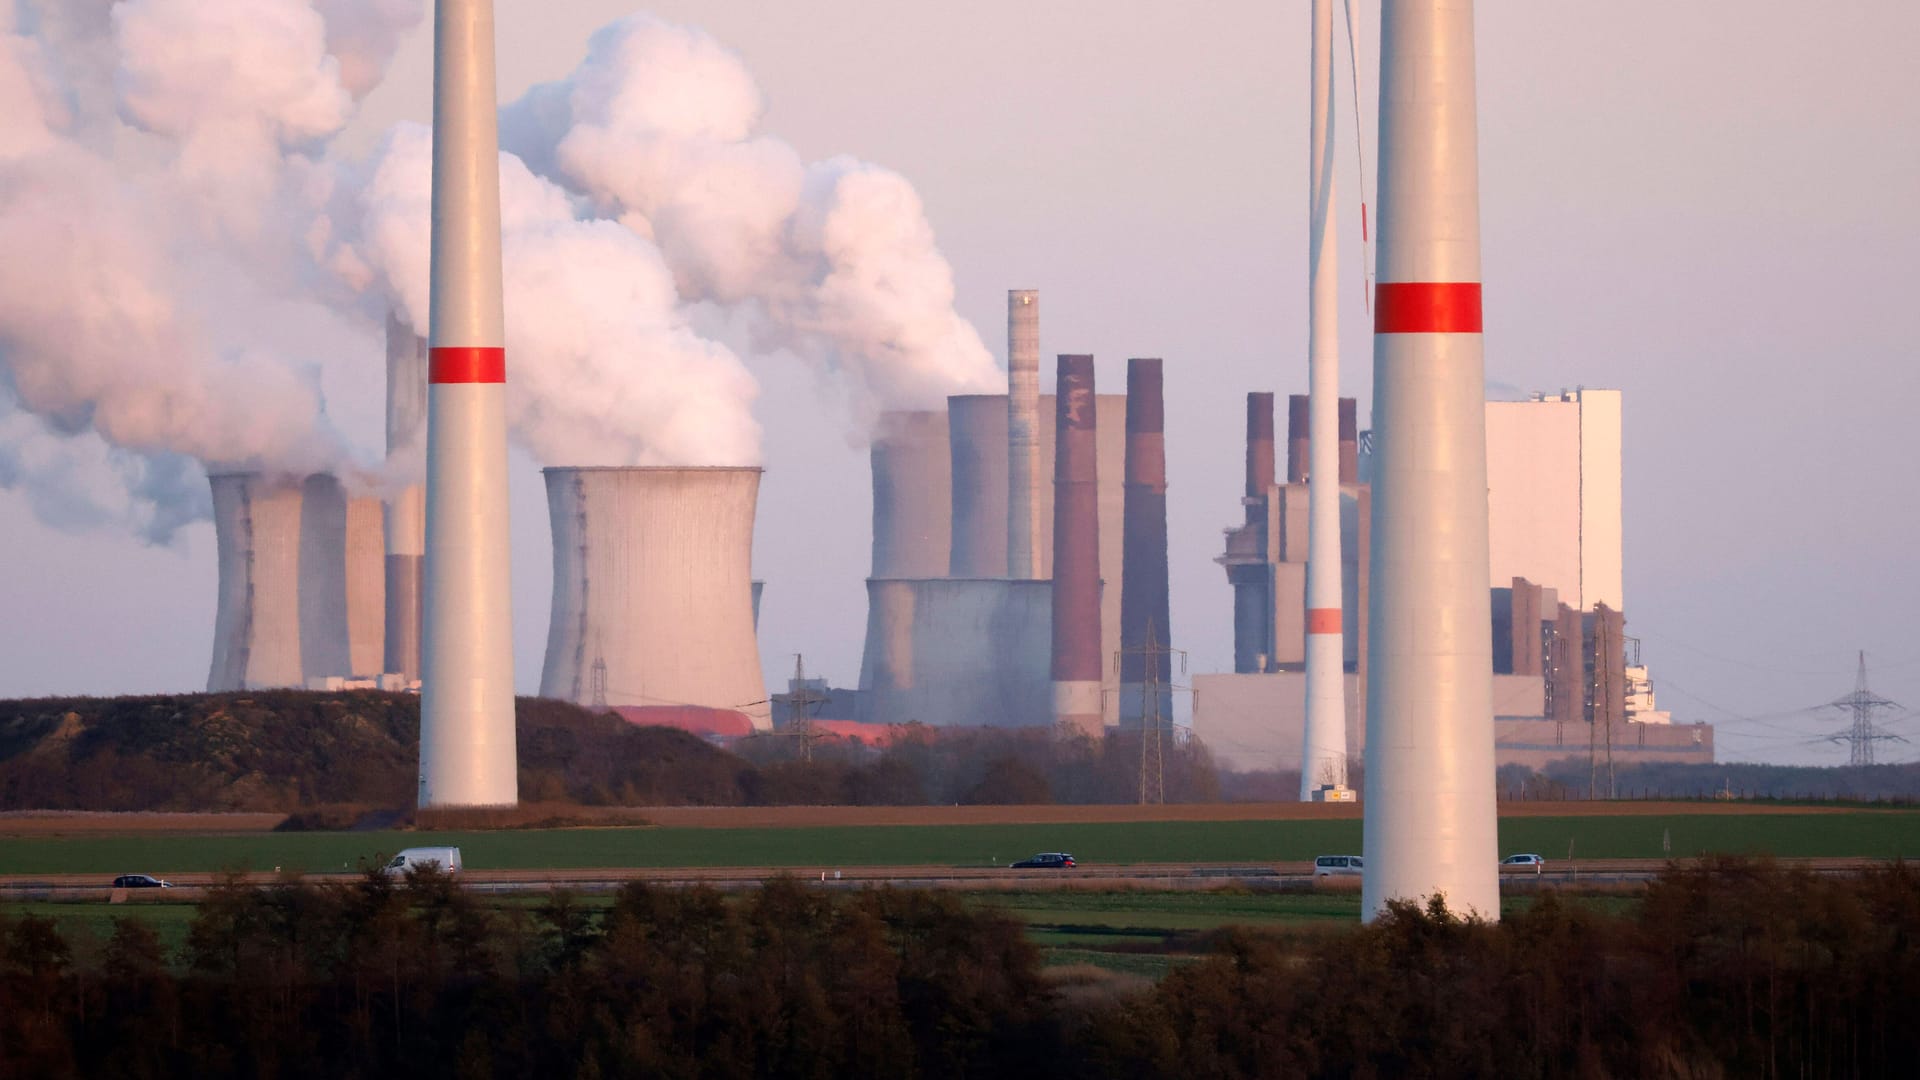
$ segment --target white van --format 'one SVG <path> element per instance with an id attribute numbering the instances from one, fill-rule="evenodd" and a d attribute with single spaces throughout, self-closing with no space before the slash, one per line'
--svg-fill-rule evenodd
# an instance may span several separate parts
<path id="1" fill-rule="evenodd" d="M 1363 859 L 1359 856 L 1320 856 L 1315 859 L 1314 872 L 1316 877 L 1344 875 L 1359 875 L 1363 873 Z"/>
<path id="2" fill-rule="evenodd" d="M 411 871 L 423 870 L 429 867 L 435 867 L 450 876 L 457 876 L 462 870 L 461 851 L 456 847 L 414 847 L 399 851 L 384 868 L 384 872 L 391 877 L 400 877 Z"/>

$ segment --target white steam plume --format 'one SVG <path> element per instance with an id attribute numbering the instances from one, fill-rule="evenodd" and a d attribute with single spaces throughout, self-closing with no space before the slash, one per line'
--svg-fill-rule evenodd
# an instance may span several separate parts
<path id="1" fill-rule="evenodd" d="M 670 276 L 654 246 L 612 221 L 576 219 L 566 192 L 530 173 L 516 158 L 502 154 L 502 223 L 510 420 L 516 435 L 541 461 L 569 465 L 753 464 L 759 460 L 759 430 L 750 412 L 758 386 L 735 356 L 722 345 L 696 336 L 682 316 Z M 427 128 L 404 124 L 389 136 L 357 198 L 360 216 L 349 246 L 334 254 L 345 276 L 374 275 L 407 321 L 424 326 L 428 301 L 431 136 Z"/>
<path id="2" fill-rule="evenodd" d="M 366 163 L 335 157 L 330 145 L 426 10 L 421 0 L 0 0 L 0 251 L 0 479 L 0 487 L 24 488 L 41 516 L 66 528 L 118 522 L 156 540 L 206 512 L 205 484 L 193 462 L 290 472 L 330 469 L 349 477 L 378 467 L 378 425 L 335 427 L 327 403 L 377 401 L 382 384 L 378 330 L 389 306 L 425 325 L 428 239 L 428 135 L 417 126 L 395 129 Z M 953 281 L 912 188 L 896 174 L 846 158 L 807 164 L 785 143 L 757 133 L 761 95 L 736 56 L 697 31 L 637 17 L 596 34 L 587 59 L 564 81 L 536 88 L 503 114 L 503 156 L 503 221 L 512 421 L 515 437 L 551 464 L 742 464 L 759 459 L 754 381 L 728 347 L 699 336 L 687 318 L 694 304 L 751 327 L 754 347 L 800 354 L 842 385 L 862 417 L 882 408 L 936 406 L 944 394 L 997 388 L 995 365 L 973 330 L 952 311 Z"/>
<path id="3" fill-rule="evenodd" d="M 953 311 L 954 283 L 916 193 L 898 173 L 844 158 L 806 165 L 785 142 L 755 133 L 762 110 L 762 95 L 738 57 L 702 31 L 635 15 L 595 33 L 585 59 L 565 80 L 540 86 L 503 111 L 503 141 L 531 165 L 658 244 L 687 300 L 747 306 L 765 343 L 785 347 L 845 376 L 859 410 L 937 407 L 947 394 L 994 391 L 1004 384 L 976 331 Z"/>

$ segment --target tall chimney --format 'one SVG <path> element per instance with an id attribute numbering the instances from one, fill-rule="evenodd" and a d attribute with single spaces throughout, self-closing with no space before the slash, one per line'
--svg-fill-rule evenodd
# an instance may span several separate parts
<path id="1" fill-rule="evenodd" d="M 1268 529 L 1268 504 L 1274 480 L 1275 462 L 1274 429 L 1274 395 L 1269 392 L 1250 392 L 1247 396 L 1247 437 L 1244 506 L 1245 528 L 1230 531 L 1230 553 L 1225 559 L 1230 584 L 1234 592 L 1235 672 L 1245 674 L 1266 671 L 1272 652 L 1272 578 Z"/>
<path id="2" fill-rule="evenodd" d="M 1091 736 L 1102 732 L 1099 533 L 1095 387 L 1092 355 L 1062 355 L 1058 357 L 1052 594 L 1052 677 L 1054 722 Z"/>
<path id="3" fill-rule="evenodd" d="M 1339 398 L 1339 483 L 1349 485 L 1358 483 L 1358 448 L 1357 405 L 1356 398 Z"/>
<path id="4" fill-rule="evenodd" d="M 1308 480 L 1310 461 L 1309 447 L 1310 441 L 1310 399 L 1308 395 L 1295 394 L 1288 397 L 1287 484 L 1304 484 Z"/>
<path id="5" fill-rule="evenodd" d="M 1157 685 L 1151 714 L 1163 728 L 1172 723 L 1171 652 L 1146 653 L 1150 635 L 1155 650 L 1165 649 L 1170 641 L 1163 385 L 1162 361 L 1158 359 L 1131 359 L 1128 364 L 1122 566 L 1120 691 L 1119 712 L 1120 722 L 1143 726 L 1149 714 L 1145 683 L 1151 670 Z"/>
<path id="6" fill-rule="evenodd" d="M 431 215 L 430 332 L 419 803 L 421 808 L 517 805 L 517 757 L 509 582 L 509 528 L 505 430 L 505 381 L 493 7 L 491 0 L 438 0 L 435 6 L 434 116 Z"/>
<path id="7" fill-rule="evenodd" d="M 1249 523 L 1266 521 L 1266 505 L 1275 476 L 1275 421 L 1274 394 L 1270 392 L 1250 392 L 1247 396 L 1247 442 L 1245 466 L 1247 517 Z"/>
<path id="8" fill-rule="evenodd" d="M 410 683 L 420 678 L 420 646 L 425 540 L 425 487 L 418 482 L 398 487 L 387 502 L 385 528 L 385 627 L 382 672 L 401 674 Z M 426 419 L 428 376 L 427 341 L 390 311 L 386 326 L 386 456 L 390 471 L 404 473 L 417 468 Z"/>
<path id="9" fill-rule="evenodd" d="M 1040 491 L 1039 346 L 1039 307 L 1037 290 L 1010 290 L 1008 296 L 1008 369 L 1009 391 L 1007 406 L 1008 464 L 1007 576 L 1020 581 L 1040 578 L 1040 539 L 1043 526 Z"/>
<path id="10" fill-rule="evenodd" d="M 1472 0 L 1383 0 L 1381 37 L 1378 285 L 1375 300 L 1371 597 L 1362 918 L 1377 918 L 1390 900 L 1442 896 L 1453 911 L 1491 920 L 1499 917 L 1491 680 L 1491 624 Z"/>
<path id="11" fill-rule="evenodd" d="M 1333 119 L 1331 88 L 1332 0 L 1312 0 L 1309 275 L 1309 506 L 1305 625 L 1305 713 L 1300 798 L 1309 802 L 1325 791 L 1346 792 L 1347 769 L 1341 528 L 1340 524 L 1339 365 Z"/>

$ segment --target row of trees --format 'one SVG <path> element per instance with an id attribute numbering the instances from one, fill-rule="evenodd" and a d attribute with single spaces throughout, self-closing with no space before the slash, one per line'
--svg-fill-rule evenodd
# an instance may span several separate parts
<path id="1" fill-rule="evenodd" d="M 1400 906 L 1370 927 L 1292 934 L 1224 930 L 1208 955 L 1128 994 L 1064 994 L 1014 920 L 939 892 L 831 892 L 783 878 L 746 897 L 630 885 L 606 909 L 590 910 L 562 893 L 535 909 L 490 905 L 430 874 L 398 887 L 374 873 L 348 885 L 220 886 L 202 906 L 177 957 L 136 916 L 117 920 L 109 939 L 79 953 L 48 918 L 0 916 L 0 1076 L 421 1076 L 903 1077 L 1608 1076 L 1907 1076 L 1920 1051 L 1911 1009 L 1920 998 L 1920 873 L 1903 866 L 1854 878 L 1828 878 L 1723 860 L 1663 876 L 1628 916 L 1547 896 L 1495 926 L 1458 920 L 1441 906 Z"/>

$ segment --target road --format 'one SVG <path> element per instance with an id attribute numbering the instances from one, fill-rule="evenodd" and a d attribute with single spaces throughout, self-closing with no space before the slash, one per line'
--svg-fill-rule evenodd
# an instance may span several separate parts
<path id="1" fill-rule="evenodd" d="M 1241 864 L 1163 863 L 1079 867 L 1069 870 L 1011 870 L 1005 867 L 903 866 L 808 869 L 755 867 L 703 868 L 602 868 L 535 870 L 472 870 L 461 875 L 462 885 L 476 892 L 507 895 L 537 895 L 563 888 L 583 893 L 610 892 L 630 882 L 642 881 L 666 887 L 705 885 L 729 891 L 757 887 L 763 880 L 785 874 L 831 888 L 899 887 L 1001 892 L 1069 888 L 1087 890 L 1145 889 L 1167 891 L 1205 890 L 1233 884 L 1252 889 L 1358 889 L 1358 876 L 1315 879 L 1311 862 L 1252 866 Z M 1544 886 L 1604 886 L 1644 882 L 1667 867 L 1666 860 L 1618 859 L 1551 864 L 1540 874 L 1527 867 L 1501 870 L 1503 888 L 1518 892 Z M 80 900 L 110 897 L 113 874 L 0 876 L 0 898 L 19 900 Z M 166 890 L 122 890 L 127 900 L 189 902 L 199 899 L 222 875 L 194 873 L 164 876 L 177 887 Z M 1824 874 L 1850 874 L 1886 864 L 1881 860 L 1849 858 L 1779 859 L 1780 865 L 1800 867 Z M 310 882 L 349 882 L 359 874 L 311 874 L 299 879 Z M 248 883 L 267 886 L 280 878 L 269 871 L 239 876 Z"/>

